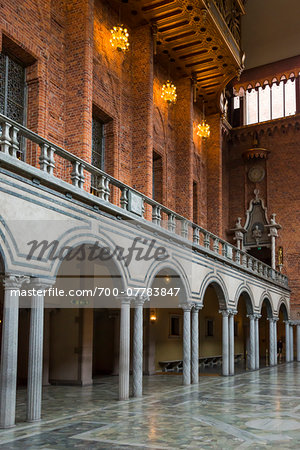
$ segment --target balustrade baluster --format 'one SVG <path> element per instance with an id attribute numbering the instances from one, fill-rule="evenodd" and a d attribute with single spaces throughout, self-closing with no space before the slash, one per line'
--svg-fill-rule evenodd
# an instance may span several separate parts
<path id="1" fill-rule="evenodd" d="M 176 222 L 175 215 L 171 213 L 169 214 L 168 215 L 168 230 L 173 233 L 175 232 L 176 228 Z"/>
<path id="2" fill-rule="evenodd" d="M 128 206 L 128 188 L 126 187 L 124 188 L 122 188 L 121 195 L 120 203 L 122 208 L 127 210 Z"/>
<path id="3" fill-rule="evenodd" d="M 193 242 L 198 245 L 199 245 L 200 239 L 199 229 L 200 228 L 196 227 L 193 230 Z"/>
<path id="4" fill-rule="evenodd" d="M 181 223 L 181 235 L 183 238 L 187 238 L 188 236 L 188 222 L 185 220 L 184 219 Z"/>
<path id="5" fill-rule="evenodd" d="M 219 253 L 219 239 L 215 237 L 213 240 L 213 251 L 217 253 Z"/>
<path id="6" fill-rule="evenodd" d="M 7 122 L 2 122 L 2 131 L 0 139 L 1 152 L 5 153 L 5 154 L 9 155 L 9 151 L 11 146 L 11 142 L 10 131 L 11 125 Z"/>
<path id="7" fill-rule="evenodd" d="M 152 208 L 152 222 L 157 225 L 160 226 L 161 222 L 161 207 L 157 205 L 154 205 Z"/>
<path id="8" fill-rule="evenodd" d="M 73 186 L 83 189 L 84 181 L 85 177 L 84 176 L 84 168 L 83 164 L 76 160 L 72 162 L 73 170 L 71 174 L 71 178 Z"/>

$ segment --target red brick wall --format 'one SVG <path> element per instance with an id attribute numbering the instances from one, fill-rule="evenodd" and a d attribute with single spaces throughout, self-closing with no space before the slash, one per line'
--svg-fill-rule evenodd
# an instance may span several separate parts
<path id="1" fill-rule="evenodd" d="M 201 115 L 198 106 L 193 104 L 191 82 L 188 78 L 174 80 L 177 87 L 178 99 L 175 105 L 167 105 L 161 98 L 161 86 L 167 79 L 167 62 L 163 68 L 153 57 L 151 30 L 149 26 L 141 26 L 130 30 L 130 50 L 124 54 L 112 48 L 110 42 L 110 29 L 119 22 L 119 14 L 109 3 L 101 0 L 47 1 L 26 0 L 19 2 L 4 0 L 1 6 L 0 24 L 3 38 L 3 48 L 10 46 L 12 51 L 17 53 L 27 67 L 28 103 L 27 127 L 90 162 L 91 156 L 91 127 L 93 110 L 105 123 L 106 146 L 105 171 L 152 197 L 153 150 L 162 156 L 162 203 L 193 220 L 193 182 L 197 183 L 198 197 L 197 220 L 203 227 L 207 225 L 207 148 L 196 134 Z M 71 166 L 56 158 L 56 175 L 70 181 Z M 27 162 L 38 165 L 39 148 L 29 146 Z"/>
<path id="2" fill-rule="evenodd" d="M 299 167 L 300 137 L 300 119 L 299 115 L 292 118 L 281 119 L 266 123 L 249 126 L 234 130 L 232 134 L 234 138 L 229 147 L 229 218 L 230 216 L 229 227 L 233 227 L 237 217 L 241 216 L 245 221 L 245 212 L 248 207 L 255 188 L 259 189 L 268 209 L 268 216 L 275 212 L 277 222 L 282 226 L 277 241 L 277 248 L 282 245 L 284 252 L 284 265 L 283 272 L 288 275 L 292 291 L 291 302 L 294 317 L 297 318 L 297 311 L 300 311 L 300 222 L 300 199 L 299 195 L 300 177 Z M 267 172 L 265 178 L 262 182 L 254 184 L 248 180 L 247 171 L 255 162 L 245 163 L 241 154 L 252 146 L 253 139 L 252 135 L 256 130 L 259 135 L 259 146 L 268 149 L 270 153 L 267 161 L 261 160 L 256 162 L 263 166 Z"/>
<path id="3" fill-rule="evenodd" d="M 223 191 L 222 168 L 222 144 L 221 121 L 220 113 L 206 117 L 209 124 L 211 133 L 205 144 L 207 148 L 207 224 L 208 230 L 222 237 L 223 229 Z"/>

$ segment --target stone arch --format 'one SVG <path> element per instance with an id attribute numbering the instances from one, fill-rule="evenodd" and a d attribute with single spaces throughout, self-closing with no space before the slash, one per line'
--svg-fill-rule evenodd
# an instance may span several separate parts
<path id="1" fill-rule="evenodd" d="M 218 298 L 219 304 L 220 309 L 227 309 L 227 307 L 229 300 L 228 291 L 226 286 L 225 283 L 222 278 L 216 275 L 208 274 L 204 279 L 200 288 L 200 297 L 201 301 L 203 301 L 204 295 L 208 287 L 211 285 L 215 290 Z"/>
<path id="2" fill-rule="evenodd" d="M 267 317 L 269 318 L 273 318 L 274 316 L 273 308 L 272 306 L 273 304 L 271 296 L 266 290 L 261 296 L 259 304 L 259 309 L 260 313 L 261 313 L 264 302 L 265 302 L 267 310 Z"/>
<path id="3" fill-rule="evenodd" d="M 285 297 L 282 297 L 279 302 L 278 304 L 277 313 L 279 317 L 280 311 L 281 309 L 283 313 L 284 320 L 288 320 L 289 318 L 289 310 L 287 301 Z"/>
<path id="4" fill-rule="evenodd" d="M 2 248 L 2 246 L 0 246 L 0 275 L 5 273 L 6 271 L 7 264 L 4 252 Z"/>
<path id="5" fill-rule="evenodd" d="M 153 283 L 157 276 L 164 276 L 169 275 L 180 280 L 181 287 L 183 288 L 183 292 L 180 293 L 180 300 L 186 302 L 191 301 L 191 292 L 187 275 L 183 267 L 176 261 L 172 260 L 173 261 L 167 260 L 169 261 L 163 261 L 153 265 L 148 271 L 146 275 L 146 281 L 145 285 L 150 288 L 153 284 Z"/>
<path id="6" fill-rule="evenodd" d="M 87 246 L 95 244 L 97 242 L 102 246 L 108 248 L 111 252 L 112 256 L 110 260 L 105 261 L 105 265 L 111 269 L 115 274 L 120 274 L 120 288 L 125 289 L 129 282 L 130 277 L 129 272 L 124 263 L 122 264 L 113 253 L 115 248 L 115 244 L 104 234 L 98 235 L 87 231 L 83 231 L 79 234 L 75 234 L 75 232 L 70 236 L 62 242 L 59 248 L 62 249 L 66 247 L 69 247 L 75 250 L 76 249 L 81 246 L 87 247 Z M 56 276 L 62 263 L 65 259 L 59 259 L 55 261 L 51 269 L 51 274 L 54 278 Z"/>
<path id="7" fill-rule="evenodd" d="M 247 313 L 249 315 L 254 313 L 254 309 L 255 305 L 253 294 L 251 290 L 247 285 L 243 284 L 241 284 L 238 288 L 235 297 L 235 308 L 236 310 L 240 299 L 242 295 L 245 301 Z"/>

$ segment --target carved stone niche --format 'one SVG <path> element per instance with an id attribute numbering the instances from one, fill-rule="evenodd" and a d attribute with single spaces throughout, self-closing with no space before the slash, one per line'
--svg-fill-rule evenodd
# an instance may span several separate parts
<path id="1" fill-rule="evenodd" d="M 244 235 L 244 247 L 246 251 L 249 248 L 261 246 L 270 246 L 271 242 L 268 231 L 267 225 L 269 225 L 267 214 L 267 210 L 262 199 L 259 198 L 259 192 L 256 188 L 254 192 L 255 197 L 250 202 L 249 208 L 246 213 L 246 222 L 244 227 L 246 231 Z"/>
<path id="2" fill-rule="evenodd" d="M 264 262 L 275 267 L 275 240 L 277 236 L 277 230 L 281 228 L 281 226 L 275 222 L 275 214 L 272 214 L 270 221 L 269 221 L 266 208 L 263 201 L 259 196 L 259 189 L 254 189 L 254 198 L 250 201 L 249 208 L 246 213 L 246 221 L 244 227 L 241 224 L 241 219 L 239 218 L 235 225 L 235 228 L 230 230 L 234 235 L 234 240 L 237 241 L 238 247 Z"/>

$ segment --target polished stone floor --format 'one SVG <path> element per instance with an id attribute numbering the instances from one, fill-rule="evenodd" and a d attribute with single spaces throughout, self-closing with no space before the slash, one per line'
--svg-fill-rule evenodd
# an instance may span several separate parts
<path id="1" fill-rule="evenodd" d="M 249 372 L 228 378 L 216 376 L 201 376 L 199 386 L 181 387 L 181 375 L 157 375 L 144 378 L 145 394 L 142 399 L 121 402 L 117 400 L 117 378 L 108 377 L 99 380 L 93 387 L 59 387 L 51 386 L 44 388 L 43 399 L 43 421 L 37 424 L 24 423 L 26 390 L 18 390 L 17 427 L 0 431 L 0 449 L 85 449 L 121 449 L 125 448 L 174 449 L 180 448 L 201 449 L 298 449 L 300 445 L 300 363 L 295 362 L 272 368 L 264 368 L 256 372 Z"/>

